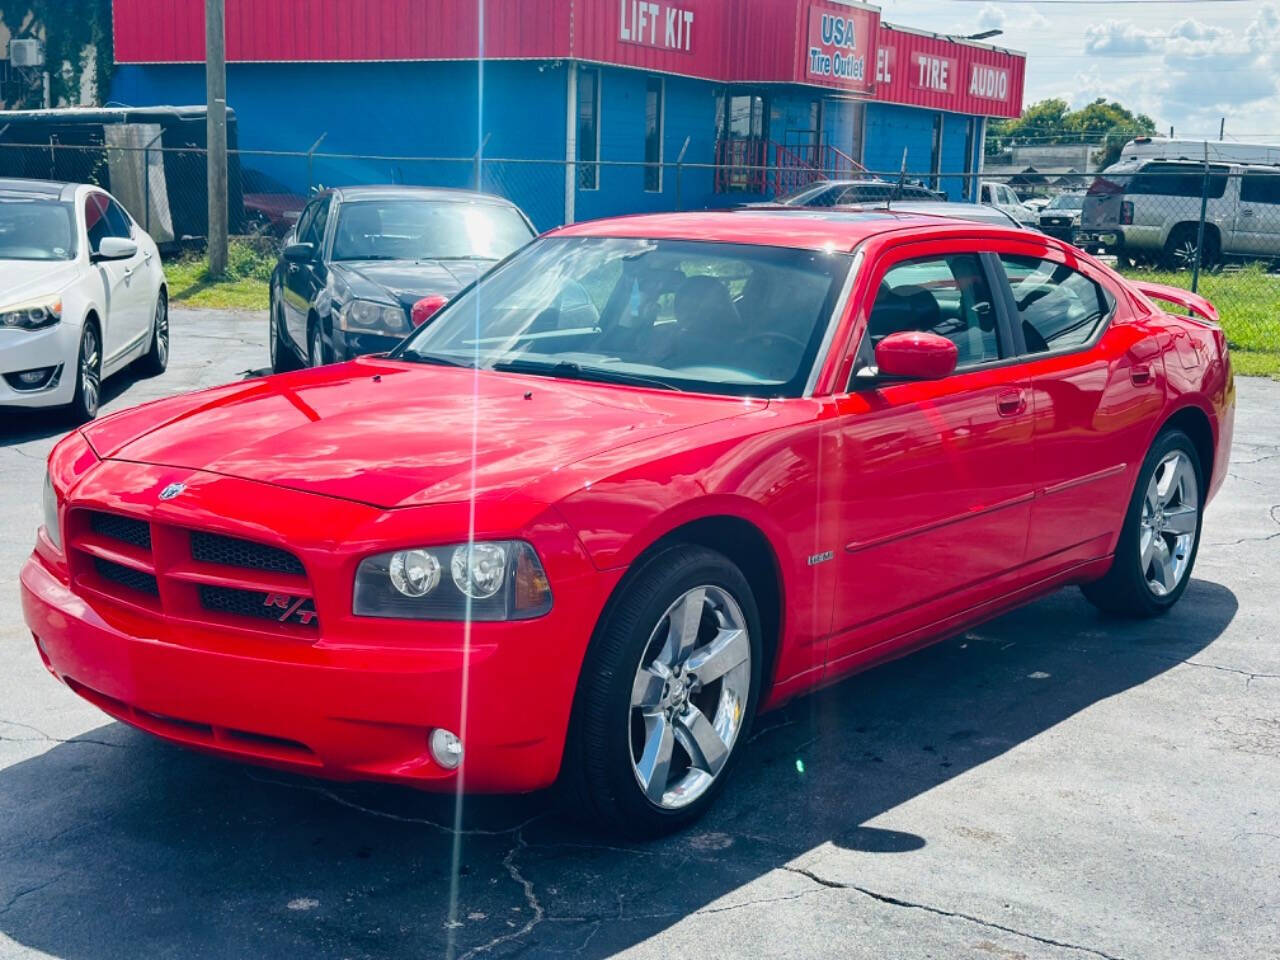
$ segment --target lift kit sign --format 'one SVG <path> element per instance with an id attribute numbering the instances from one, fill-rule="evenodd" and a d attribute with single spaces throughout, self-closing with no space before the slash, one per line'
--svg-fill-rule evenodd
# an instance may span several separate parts
<path id="1" fill-rule="evenodd" d="M 651 0 L 620 0 L 619 39 L 624 42 L 683 53 L 692 53 L 692 38 L 695 15 L 694 11 Z"/>
<path id="2" fill-rule="evenodd" d="M 848 89 L 869 90 L 868 52 L 874 44 L 873 32 L 875 25 L 872 17 L 862 11 L 830 12 L 816 7 L 810 9 L 808 43 L 805 58 L 805 75 L 809 78 L 820 80 Z"/>

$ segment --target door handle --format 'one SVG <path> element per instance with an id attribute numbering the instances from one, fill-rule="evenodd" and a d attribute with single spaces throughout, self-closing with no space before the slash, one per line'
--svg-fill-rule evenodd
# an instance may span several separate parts
<path id="1" fill-rule="evenodd" d="M 1026 396 L 1024 390 L 1018 389 L 1003 392 L 997 396 L 996 404 L 999 415 L 1006 417 L 1017 416 L 1026 410 Z"/>
<path id="2" fill-rule="evenodd" d="M 1250 208 L 1245 208 L 1241 210 L 1241 216 L 1246 217 L 1252 217 L 1255 215 L 1253 210 Z"/>
<path id="3" fill-rule="evenodd" d="M 1146 364 L 1139 364 L 1130 367 L 1130 376 L 1132 383 L 1136 386 L 1142 386 L 1152 382 L 1152 372 L 1150 366 Z"/>

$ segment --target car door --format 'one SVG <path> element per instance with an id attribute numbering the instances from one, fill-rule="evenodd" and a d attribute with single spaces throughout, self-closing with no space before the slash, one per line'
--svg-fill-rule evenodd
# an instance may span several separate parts
<path id="1" fill-rule="evenodd" d="M 304 211 L 299 221 L 297 242 L 313 244 L 314 253 L 309 261 L 286 261 L 282 286 L 286 327 L 290 338 L 305 352 L 308 344 L 307 323 L 316 297 L 325 284 L 324 247 L 332 198 L 331 194 L 322 194 L 312 201 Z"/>
<path id="2" fill-rule="evenodd" d="M 1144 324 L 1115 322 L 1131 309 L 1123 292 L 1110 290 L 1104 275 L 1066 252 L 1029 245 L 1007 245 L 998 258 L 1006 283 L 1002 283 L 1023 355 L 1022 373 L 1031 383 L 1035 446 L 1035 493 L 1027 551 L 1028 563 L 1042 565 L 1044 574 L 1108 554 L 1113 548 L 1152 425 L 1164 402 L 1163 357 L 1159 340 Z"/>
<path id="3" fill-rule="evenodd" d="M 150 301 L 143 260 L 144 253 L 140 247 L 134 256 L 123 260 L 101 261 L 94 266 L 103 282 L 103 362 L 104 370 L 114 365 L 145 336 L 150 317 Z M 108 195 L 99 191 L 89 191 L 84 200 L 85 224 L 90 253 L 97 253 L 102 240 L 108 237 L 132 239 L 132 225 L 127 215 Z"/>
<path id="4" fill-rule="evenodd" d="M 1226 248 L 1228 252 L 1260 257 L 1280 257 L 1280 167 L 1272 170 L 1246 170 L 1239 180 L 1240 184 L 1234 243 Z"/>
<path id="5" fill-rule="evenodd" d="M 830 544 L 837 567 L 832 636 L 828 649 L 829 670 L 838 673 L 855 663 L 866 651 L 976 603 L 979 597 L 1000 594 L 998 578 L 1022 565 L 1032 497 L 1032 426 L 1029 379 L 1017 367 L 1003 303 L 995 297 L 990 257 L 974 252 L 981 240 L 905 244 L 874 268 L 871 303 L 861 331 L 848 390 L 835 398 L 836 461 L 828 478 L 830 495 L 838 501 L 838 542 Z M 874 379 L 874 346 L 887 334 L 911 329 L 937 333 L 955 341 L 960 362 L 952 375 L 936 381 L 886 382 Z"/>

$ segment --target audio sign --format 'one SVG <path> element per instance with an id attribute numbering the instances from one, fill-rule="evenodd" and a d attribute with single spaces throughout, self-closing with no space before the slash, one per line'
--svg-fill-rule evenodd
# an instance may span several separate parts
<path id="1" fill-rule="evenodd" d="M 808 42 L 804 54 L 804 73 L 806 77 L 848 89 L 869 90 L 871 82 L 867 56 L 874 46 L 875 19 L 868 11 L 852 8 L 835 11 L 814 5 L 809 12 Z"/>

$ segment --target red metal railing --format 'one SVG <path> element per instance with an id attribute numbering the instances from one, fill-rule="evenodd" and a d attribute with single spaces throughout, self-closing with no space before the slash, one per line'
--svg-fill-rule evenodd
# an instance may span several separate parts
<path id="1" fill-rule="evenodd" d="M 736 192 L 772 196 L 780 196 L 800 189 L 818 180 L 852 177 L 865 172 L 865 168 L 846 153 L 828 144 L 796 145 L 789 146 L 758 138 L 731 138 L 718 141 L 716 147 L 715 191 L 719 193 Z"/>

